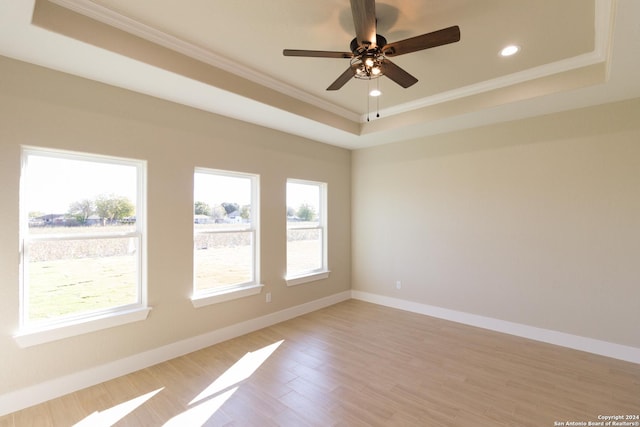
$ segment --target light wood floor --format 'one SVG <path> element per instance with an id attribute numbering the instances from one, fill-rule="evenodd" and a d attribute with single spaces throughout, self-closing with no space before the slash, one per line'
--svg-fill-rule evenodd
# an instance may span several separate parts
<path id="1" fill-rule="evenodd" d="M 0 427 L 19 426 L 94 426 L 115 424 L 121 426 L 272 426 L 554 426 L 569 421 L 596 422 L 599 415 L 640 415 L 640 365 L 629 363 L 353 300 L 345 302 L 202 350 L 1 418 Z"/>

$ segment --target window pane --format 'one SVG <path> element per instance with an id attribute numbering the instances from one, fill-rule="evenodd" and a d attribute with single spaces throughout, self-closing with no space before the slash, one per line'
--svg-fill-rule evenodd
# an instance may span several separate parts
<path id="1" fill-rule="evenodd" d="M 317 270 L 322 268 L 322 233 L 320 229 L 290 229 L 287 233 L 287 275 L 294 275 L 306 272 Z"/>
<path id="2" fill-rule="evenodd" d="M 28 296 L 27 317 L 26 321 L 31 324 L 68 316 L 132 304 L 139 303 L 137 279 L 139 238 L 134 237 L 119 238 L 31 241 L 25 249 L 28 256 L 26 291 Z"/>
<path id="3" fill-rule="evenodd" d="M 287 276 L 302 276 L 306 273 L 312 274 L 327 269 L 325 249 L 326 245 L 326 220 L 325 216 L 326 210 L 326 183 L 289 179 L 287 183 Z"/>
<path id="4" fill-rule="evenodd" d="M 21 179 L 21 237 L 22 245 L 21 326 L 36 327 L 59 324 L 79 318 L 90 318 L 98 313 L 115 312 L 126 306 L 141 306 L 146 304 L 141 265 L 142 242 L 143 198 L 139 192 L 144 190 L 144 161 L 33 148 L 26 148 L 23 153 L 24 162 Z M 137 210 L 141 216 L 136 218 Z"/>
<path id="5" fill-rule="evenodd" d="M 210 290 L 253 281 L 253 244 L 252 240 L 253 232 L 232 232 L 199 234 L 195 234 L 195 291 Z"/>
<path id="6" fill-rule="evenodd" d="M 49 232 L 59 233 L 66 232 L 72 227 L 79 227 L 75 232 L 96 233 L 109 233 L 112 229 L 100 228 L 107 226 L 122 226 L 118 231 L 134 231 L 136 222 L 137 176 L 137 167 L 129 164 L 116 163 L 108 161 L 104 162 L 80 159 L 76 156 L 61 155 L 57 157 L 43 155 L 29 154 L 24 182 L 26 187 L 24 194 L 25 210 L 28 216 L 29 229 L 45 229 Z"/>
<path id="7" fill-rule="evenodd" d="M 256 242 L 257 211 L 252 210 L 257 208 L 257 176 L 234 172 L 196 168 L 194 175 L 194 296 L 201 296 L 205 294 L 254 283 L 258 280 L 256 264 L 257 253 Z"/>
<path id="8" fill-rule="evenodd" d="M 251 207 L 252 185 L 251 177 L 196 172 L 194 176 L 194 223 L 199 225 L 198 229 L 219 229 L 223 227 L 238 229 L 251 229 L 252 217 Z"/>
<path id="9" fill-rule="evenodd" d="M 321 219 L 320 216 L 321 212 L 320 207 L 320 185 L 316 184 L 307 184 L 295 182 L 287 182 L 287 224 L 289 228 L 304 226 L 318 226 Z"/>

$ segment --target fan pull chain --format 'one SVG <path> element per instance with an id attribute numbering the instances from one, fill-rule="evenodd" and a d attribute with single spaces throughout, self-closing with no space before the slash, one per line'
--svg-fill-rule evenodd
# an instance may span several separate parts
<path id="1" fill-rule="evenodd" d="M 379 93 L 376 97 L 376 118 L 380 118 L 380 112 L 379 114 L 380 108 L 380 79 L 376 79 L 376 89 Z M 368 82 L 367 106 L 367 122 L 371 121 L 370 120 L 370 114 L 371 108 L 370 104 L 371 92 L 371 79 L 369 79 Z"/>
<path id="2" fill-rule="evenodd" d="M 368 82 L 368 90 L 366 95 L 367 97 L 367 122 L 371 121 L 370 120 L 369 116 L 370 112 L 370 101 L 371 83 L 371 79 L 369 79 Z"/>
<path id="3" fill-rule="evenodd" d="M 380 116 L 379 112 L 380 110 L 380 99 L 381 95 L 378 95 L 376 98 L 376 118 L 379 118 Z M 376 84 L 378 92 L 381 93 L 380 90 L 380 78 L 379 78 L 377 79 L 376 80 Z"/>

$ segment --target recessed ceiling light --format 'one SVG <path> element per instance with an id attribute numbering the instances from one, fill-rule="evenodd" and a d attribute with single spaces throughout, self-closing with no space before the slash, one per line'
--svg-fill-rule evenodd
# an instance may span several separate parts
<path id="1" fill-rule="evenodd" d="M 509 45 L 505 47 L 500 51 L 500 55 L 504 57 L 509 56 L 511 56 L 517 53 L 520 49 L 520 47 L 516 45 Z"/>
<path id="2" fill-rule="evenodd" d="M 381 95 L 382 93 L 381 91 L 377 89 L 374 89 L 369 92 L 369 95 L 373 97 L 377 97 Z"/>

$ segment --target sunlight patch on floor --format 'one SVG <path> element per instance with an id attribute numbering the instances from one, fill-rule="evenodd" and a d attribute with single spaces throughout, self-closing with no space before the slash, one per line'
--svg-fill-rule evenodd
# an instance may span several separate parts
<path id="1" fill-rule="evenodd" d="M 164 389 L 163 387 L 149 393 L 145 394 L 102 411 L 96 411 L 73 426 L 74 427 L 88 427 L 111 426 L 124 418 L 136 409 L 141 406 L 158 393 Z"/>
<path id="2" fill-rule="evenodd" d="M 249 378 L 275 351 L 285 340 L 281 340 L 258 350 L 247 353 L 210 384 L 188 404 L 189 408 L 168 420 L 163 426 L 167 427 L 188 426 L 200 426 L 206 423 L 238 389 L 241 382 Z M 154 391 L 145 394 L 102 411 L 96 411 L 77 423 L 72 427 L 84 427 L 111 426 L 122 420 L 128 415 L 166 388 L 162 387 Z"/>
<path id="3" fill-rule="evenodd" d="M 172 418 L 163 425 L 163 427 L 201 426 L 205 424 L 208 419 L 219 410 L 222 405 L 234 394 L 238 387 L 234 387 L 214 397 L 195 406 Z"/>
<path id="4" fill-rule="evenodd" d="M 208 398 L 229 388 L 245 380 L 251 376 L 283 342 L 283 339 L 263 348 L 246 354 L 212 383 L 188 404 L 191 405 Z"/>
<path id="5" fill-rule="evenodd" d="M 273 353 L 282 343 L 282 340 L 255 351 L 246 353 L 245 355 L 221 375 L 189 403 L 189 406 L 195 405 L 182 413 L 177 415 L 165 423 L 163 427 L 200 426 L 205 424 L 207 420 L 217 412 L 222 406 L 238 389 L 241 382 L 249 378 Z"/>

